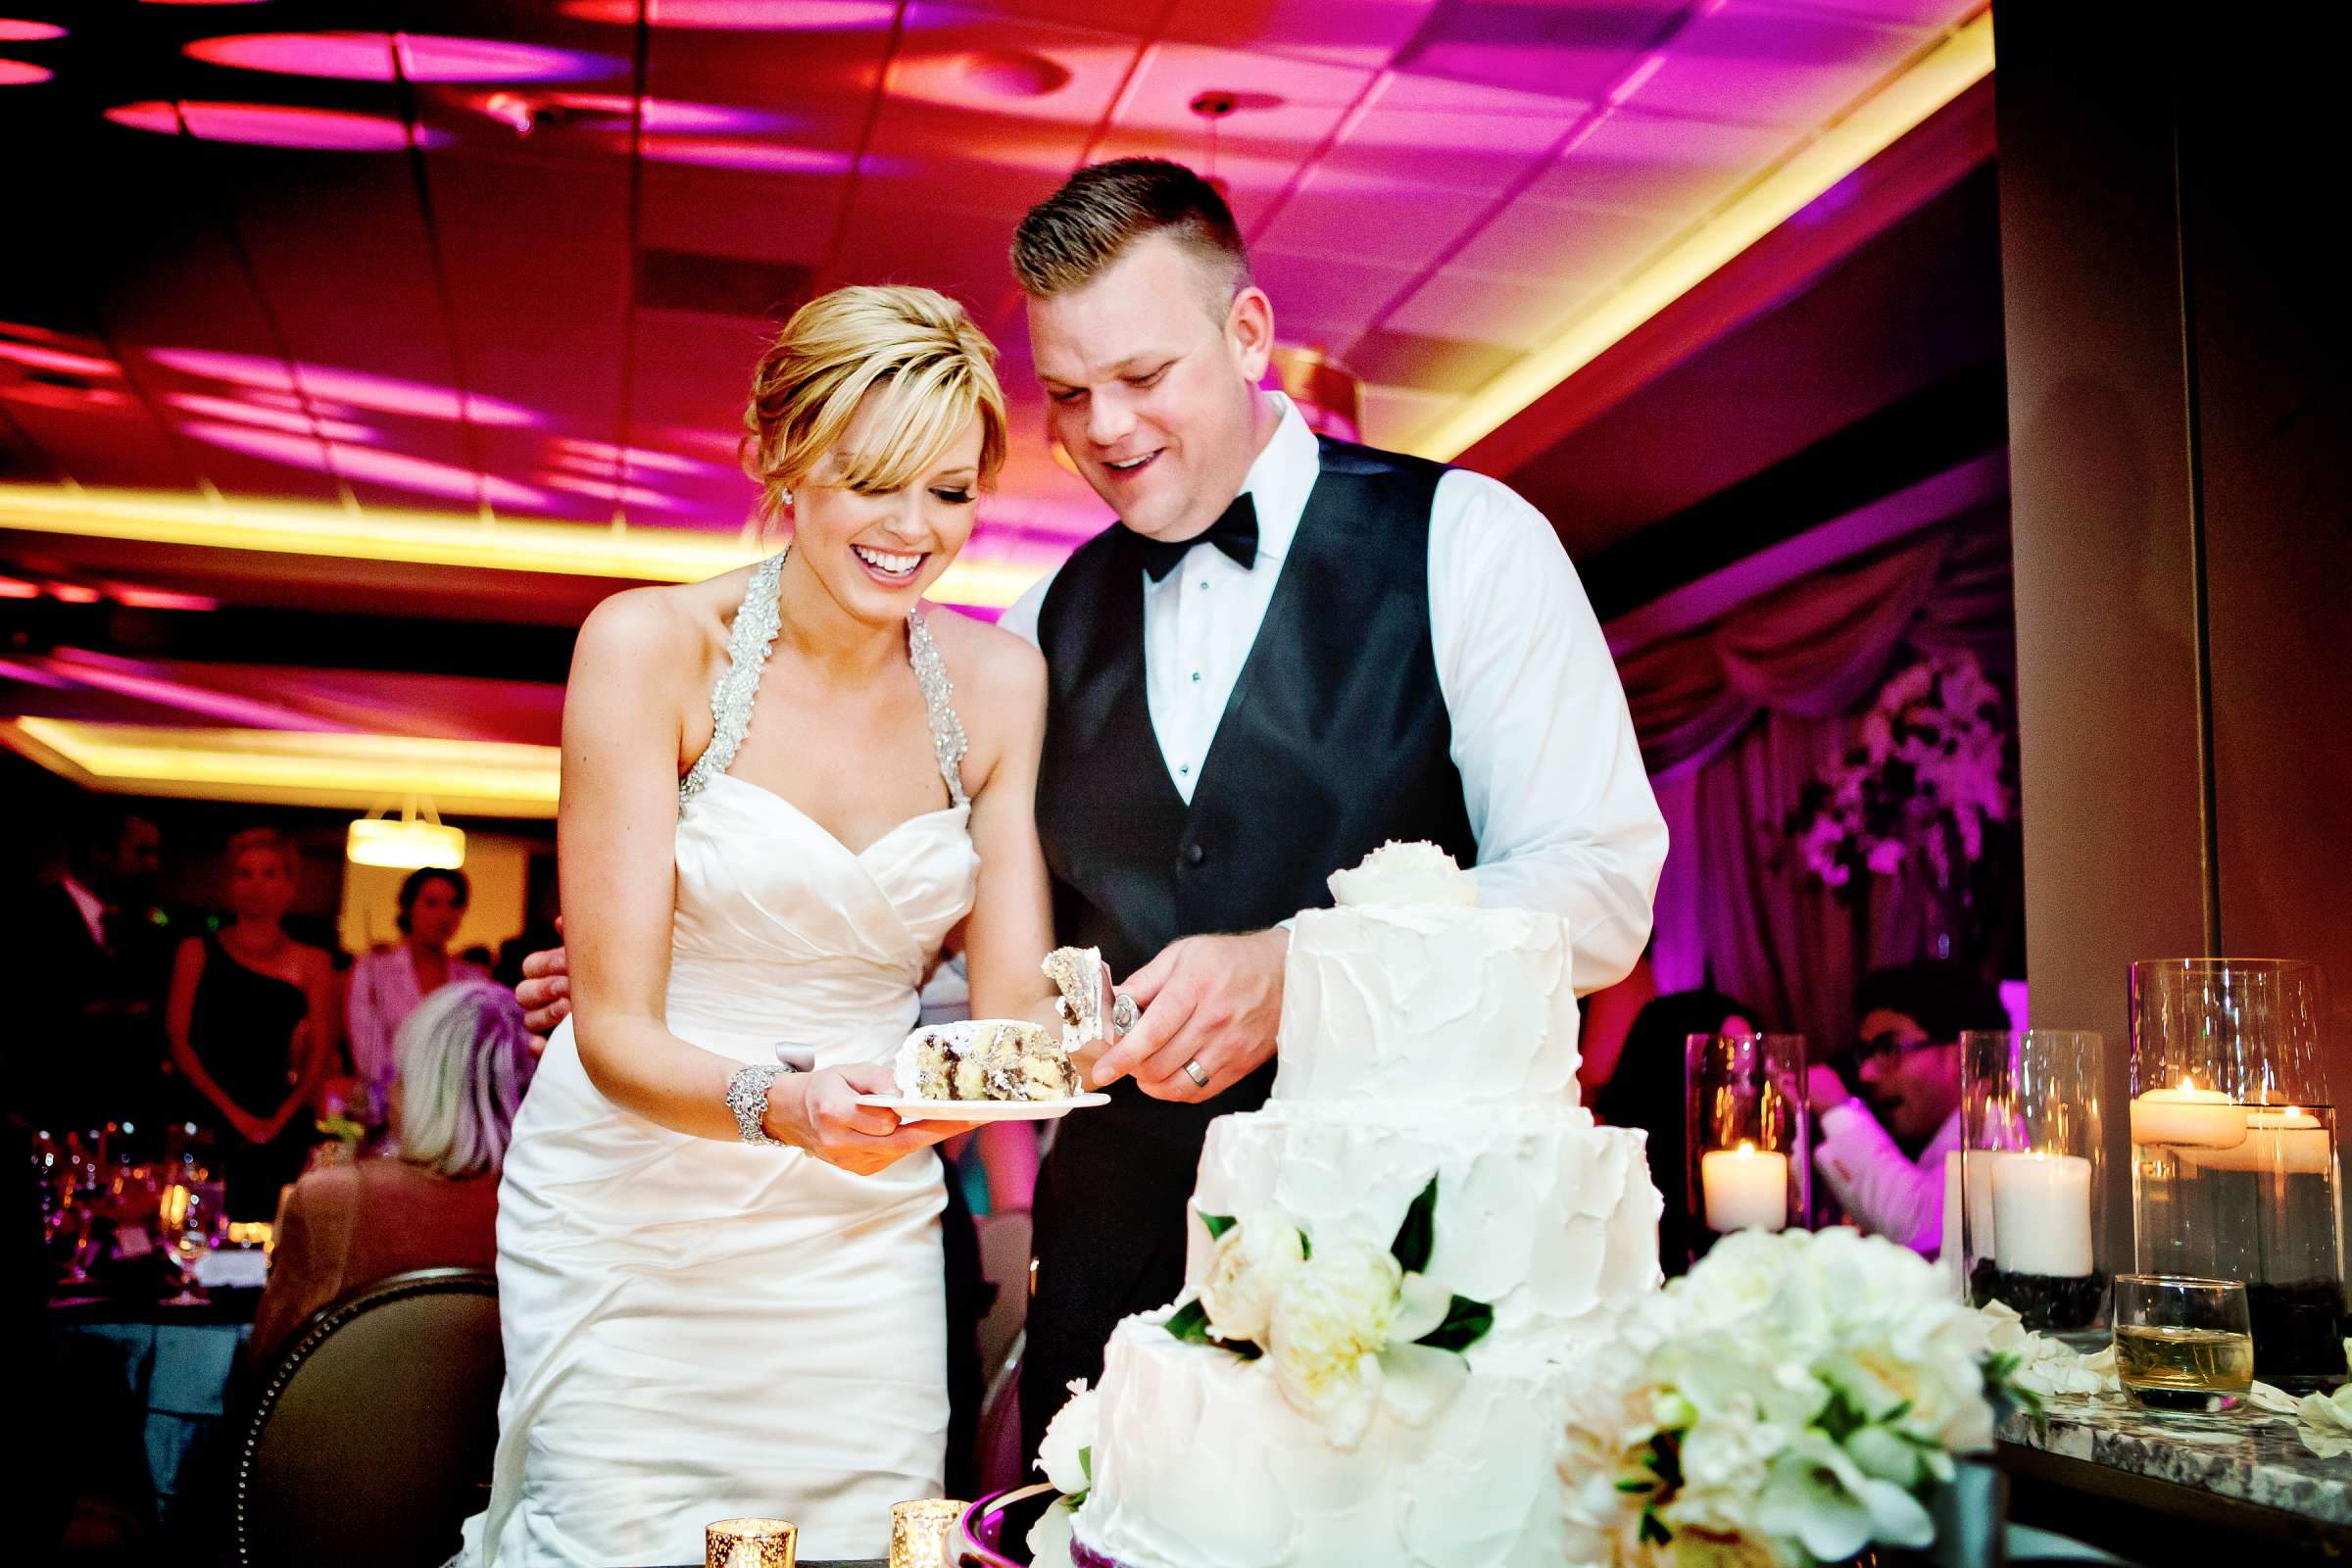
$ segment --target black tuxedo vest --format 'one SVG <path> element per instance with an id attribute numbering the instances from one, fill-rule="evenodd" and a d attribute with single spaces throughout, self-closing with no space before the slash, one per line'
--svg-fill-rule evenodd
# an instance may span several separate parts
<path id="1" fill-rule="evenodd" d="M 1443 467 L 1420 460 L 1323 439 L 1318 476 L 1188 805 L 1172 783 L 1149 714 L 1144 648 L 1142 554 L 1135 536 L 1116 526 L 1084 545 L 1059 571 L 1042 605 L 1038 636 L 1049 666 L 1048 723 L 1036 804 L 1060 943 L 1096 947 L 1122 979 L 1181 936 L 1260 929 L 1330 900 L 1325 878 L 1391 839 L 1436 841 L 1467 865 L 1476 858 L 1432 646 L 1427 571 L 1432 504 Z M 1111 1088 L 1112 1103 L 1065 1118 L 1042 1174 L 1023 1414 L 1032 1452 L 1070 1377 L 1099 1377 L 1101 1348 L 1118 1317 L 1171 1300 L 1182 1283 L 1186 1205 L 1208 1120 L 1262 1105 L 1274 1074 L 1273 1062 L 1201 1104 L 1152 1100 L 1125 1080 Z"/>

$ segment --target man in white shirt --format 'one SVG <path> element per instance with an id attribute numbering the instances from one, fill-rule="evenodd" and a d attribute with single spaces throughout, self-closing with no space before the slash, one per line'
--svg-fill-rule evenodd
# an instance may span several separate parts
<path id="1" fill-rule="evenodd" d="M 1961 1147 L 1960 1033 L 1969 1030 L 2006 1028 L 2010 1020 L 1996 991 L 1980 976 L 1955 962 L 1926 961 L 1874 971 L 1858 987 L 1856 1075 L 1864 1091 L 1858 1098 L 1833 1068 L 1818 1063 L 1811 1067 L 1808 1094 L 1818 1128 L 1814 1162 L 1848 1216 L 1860 1229 L 1908 1245 L 1930 1258 L 1938 1254 L 1944 1231 L 1945 1155 Z"/>

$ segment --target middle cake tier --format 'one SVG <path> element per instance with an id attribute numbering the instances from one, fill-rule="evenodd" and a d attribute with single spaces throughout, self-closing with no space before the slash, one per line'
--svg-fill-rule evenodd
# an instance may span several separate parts
<path id="1" fill-rule="evenodd" d="M 1494 1329 L 1470 1350 L 1474 1363 L 1489 1354 L 1551 1353 L 1608 1337 L 1625 1314 L 1658 1287 L 1658 1195 L 1650 1180 L 1642 1131 L 1596 1127 L 1588 1111 L 1569 1107 L 1417 1110 L 1408 1106 L 1276 1103 L 1258 1112 L 1230 1115 L 1210 1123 L 1198 1173 L 1194 1214 L 1246 1218 L 1273 1209 L 1298 1227 L 1317 1248 L 1346 1240 L 1386 1250 L 1418 1195 L 1438 1182 L 1428 1276 L 1453 1293 L 1494 1306 Z M 1199 1291 L 1215 1250 L 1204 1223 L 1194 1218 L 1188 1254 L 1187 1290 Z"/>

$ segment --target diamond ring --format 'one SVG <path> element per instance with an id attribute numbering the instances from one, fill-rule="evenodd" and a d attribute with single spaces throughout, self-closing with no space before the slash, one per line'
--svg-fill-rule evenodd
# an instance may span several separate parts
<path id="1" fill-rule="evenodd" d="M 1133 1028 L 1139 1016 L 1139 1010 L 1133 997 L 1124 991 L 1116 991 L 1114 996 L 1111 1017 L 1112 1028 L 1119 1034 Z"/>
<path id="2" fill-rule="evenodd" d="M 1187 1061 L 1184 1065 L 1184 1071 L 1199 1088 L 1205 1089 L 1211 1080 L 1209 1076 L 1196 1057 Z"/>

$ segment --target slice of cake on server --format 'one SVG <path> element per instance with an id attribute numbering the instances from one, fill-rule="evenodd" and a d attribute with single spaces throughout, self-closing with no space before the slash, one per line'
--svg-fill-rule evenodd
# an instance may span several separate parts
<path id="1" fill-rule="evenodd" d="M 1476 907 L 1476 881 L 1432 845 L 1391 845 L 1331 880 L 1339 907 L 1300 914 L 1290 942 L 1274 1093 L 1264 1109 L 1212 1122 L 1198 1173 L 1186 1293 L 1169 1308 L 1121 1322 L 1107 1348 L 1082 1505 L 1058 1519 L 1085 1568 L 1272 1568 L 1276 1565 L 1557 1565 L 1565 1556 L 1558 1455 L 1578 1368 L 1659 1285 L 1657 1215 L 1641 1131 L 1599 1128 L 1576 1102 L 1577 1023 L 1566 924 L 1553 914 Z"/>

